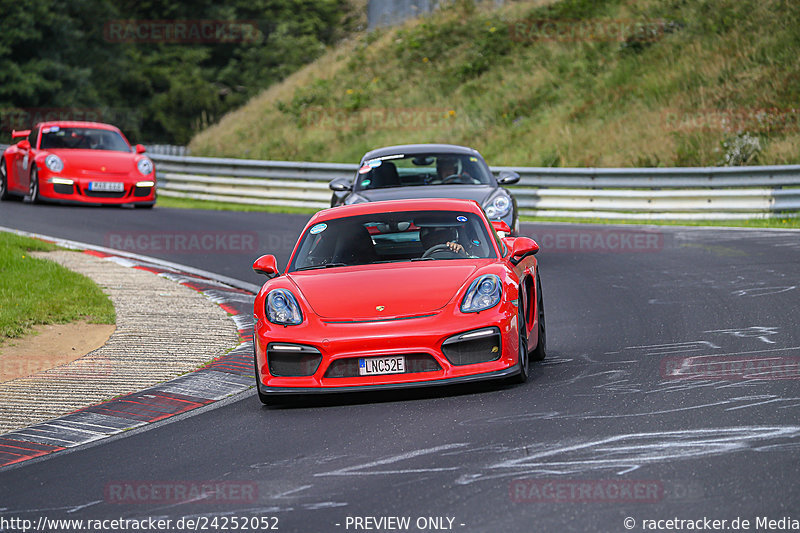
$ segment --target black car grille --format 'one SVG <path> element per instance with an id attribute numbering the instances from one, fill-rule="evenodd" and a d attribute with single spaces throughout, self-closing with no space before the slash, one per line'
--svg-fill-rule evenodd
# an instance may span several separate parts
<path id="1" fill-rule="evenodd" d="M 137 197 L 145 197 L 150 195 L 152 191 L 153 187 L 138 187 L 138 186 L 134 188 L 134 196 Z"/>
<path id="2" fill-rule="evenodd" d="M 411 373 L 428 372 L 441 370 L 441 366 L 431 355 L 422 353 L 416 354 L 403 354 L 405 358 L 405 373 Z M 360 377 L 359 370 L 359 358 L 346 358 L 333 361 L 326 371 L 324 377 L 327 378 L 339 378 Z"/>
<path id="3" fill-rule="evenodd" d="M 270 374 L 277 377 L 297 377 L 310 376 L 314 374 L 321 363 L 322 357 L 321 353 L 316 349 L 310 346 L 286 344 L 287 343 L 271 343 L 268 346 L 266 355 Z"/>
<path id="4" fill-rule="evenodd" d="M 468 332 L 451 337 L 443 343 L 442 350 L 445 356 L 451 364 L 458 366 L 494 361 L 500 358 L 502 351 L 500 329 L 493 327 L 472 332 Z M 486 332 L 483 336 L 480 332 Z"/>
<path id="5" fill-rule="evenodd" d="M 73 194 L 74 190 L 74 186 L 72 185 L 55 183 L 54 186 L 54 192 L 60 194 Z"/>

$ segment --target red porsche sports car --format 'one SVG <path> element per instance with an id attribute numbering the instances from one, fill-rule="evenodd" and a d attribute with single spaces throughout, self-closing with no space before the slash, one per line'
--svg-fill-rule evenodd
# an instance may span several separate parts
<path id="1" fill-rule="evenodd" d="M 55 121 L 37 124 L 32 130 L 14 131 L 11 138 L 26 137 L 7 148 L 0 159 L 0 199 L 5 200 L 11 195 L 28 196 L 31 202 L 50 201 L 69 203 L 115 204 L 132 204 L 138 207 L 152 207 L 156 200 L 156 175 L 153 163 L 144 153 L 145 149 L 142 145 L 131 146 L 119 129 L 111 125 L 91 122 Z"/>
<path id="2" fill-rule="evenodd" d="M 498 237 L 497 230 L 509 231 L 504 221 L 491 222 L 476 201 L 451 199 L 416 199 L 364 203 L 327 209 L 314 215 L 301 234 L 284 273 L 279 273 L 274 256 L 264 255 L 255 261 L 253 269 L 269 278 L 258 294 L 254 304 L 255 326 L 254 343 L 257 389 L 261 401 L 268 404 L 273 396 L 459 383 L 485 379 L 510 378 L 523 383 L 528 377 L 529 360 L 542 360 L 546 353 L 545 318 L 537 261 L 533 256 L 540 247 L 528 237 Z"/>

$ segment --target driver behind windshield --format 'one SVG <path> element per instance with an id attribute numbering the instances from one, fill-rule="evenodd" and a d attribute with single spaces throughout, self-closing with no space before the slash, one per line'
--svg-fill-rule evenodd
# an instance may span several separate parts
<path id="1" fill-rule="evenodd" d="M 420 230 L 420 241 L 426 252 L 436 246 L 445 245 L 453 252 L 461 255 L 468 256 L 463 246 L 457 242 L 458 238 L 458 233 L 456 227 L 427 227 Z"/>
<path id="2" fill-rule="evenodd" d="M 464 169 L 464 161 L 460 158 L 456 156 L 439 156 L 436 161 L 436 165 L 438 180 L 444 183 L 451 183 L 455 182 L 462 183 L 468 183 L 472 181 L 477 181 Z"/>
<path id="3" fill-rule="evenodd" d="M 450 176 L 457 175 L 457 162 L 455 158 L 451 157 L 438 157 L 436 163 L 437 173 L 439 180 L 443 180 Z"/>

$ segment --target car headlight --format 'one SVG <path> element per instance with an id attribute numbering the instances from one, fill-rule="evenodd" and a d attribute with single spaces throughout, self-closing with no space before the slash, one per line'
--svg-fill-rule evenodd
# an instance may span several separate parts
<path id="1" fill-rule="evenodd" d="M 268 293 L 266 300 L 265 308 L 268 320 L 273 323 L 283 325 L 298 325 L 302 323 L 303 318 L 302 313 L 296 300 L 292 293 L 285 289 L 274 289 Z"/>
<path id="2" fill-rule="evenodd" d="M 498 304 L 502 295 L 502 284 L 500 278 L 496 275 L 492 274 L 488 274 L 476 278 L 470 285 L 461 303 L 461 311 L 465 313 L 484 311 Z"/>
<path id="3" fill-rule="evenodd" d="M 503 193 L 496 196 L 484 206 L 485 212 L 490 219 L 499 219 L 507 215 L 511 208 L 512 203 L 510 197 Z"/>
<path id="4" fill-rule="evenodd" d="M 63 170 L 64 166 L 63 162 L 57 155 L 51 154 L 46 157 L 45 161 L 45 165 L 50 171 L 58 173 Z"/>
<path id="5" fill-rule="evenodd" d="M 137 163 L 137 167 L 139 171 L 142 175 L 146 176 L 150 175 L 153 171 L 153 165 L 152 161 L 148 158 L 144 157 L 144 158 L 139 159 Z"/>

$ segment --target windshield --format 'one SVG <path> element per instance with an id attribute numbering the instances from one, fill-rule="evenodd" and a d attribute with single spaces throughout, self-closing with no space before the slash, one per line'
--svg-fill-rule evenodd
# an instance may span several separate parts
<path id="1" fill-rule="evenodd" d="M 496 258 L 484 220 L 478 215 L 466 212 L 450 211 L 411 211 L 407 212 L 384 213 L 341 218 L 315 224 L 307 230 L 289 268 L 293 271 L 378 263 L 485 258 Z"/>
<path id="2" fill-rule="evenodd" d="M 42 132 L 41 149 L 84 149 L 118 151 L 131 152 L 130 147 L 123 137 L 116 131 L 103 129 L 79 127 L 65 127 L 54 126 L 44 128 Z"/>
<path id="3" fill-rule="evenodd" d="M 433 154 L 392 155 L 366 161 L 357 172 L 355 190 L 364 190 L 395 187 L 429 185 L 493 185 L 491 173 L 482 160 L 474 156 L 458 154 Z"/>

